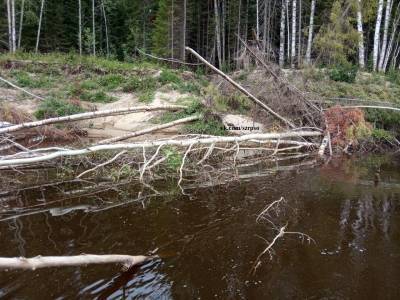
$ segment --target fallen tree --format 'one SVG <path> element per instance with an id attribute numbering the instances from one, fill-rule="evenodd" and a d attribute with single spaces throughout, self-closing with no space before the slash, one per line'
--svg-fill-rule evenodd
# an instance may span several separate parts
<path id="1" fill-rule="evenodd" d="M 0 128 L 0 134 L 15 132 L 20 130 L 33 128 L 52 124 L 72 122 L 103 117 L 119 115 L 141 112 L 147 112 L 161 110 L 174 111 L 187 108 L 186 106 L 176 105 L 160 105 L 156 106 L 145 106 L 131 107 L 119 109 L 107 110 L 83 113 L 67 116 L 52 118 L 38 121 L 28 122 L 16 125 L 3 128 Z"/>
<path id="2" fill-rule="evenodd" d="M 168 140 L 162 140 L 148 141 L 133 143 L 102 145 L 97 145 L 88 147 L 81 149 L 71 149 L 59 150 L 48 153 L 48 151 L 40 156 L 30 157 L 28 152 L 22 152 L 18 155 L 28 155 L 28 157 L 17 158 L 13 155 L 14 158 L 8 159 L 5 156 L 0 162 L 0 167 L 30 164 L 48 161 L 63 157 L 69 157 L 82 155 L 102 151 L 112 150 L 116 151 L 151 148 L 158 147 L 158 150 L 164 146 L 190 147 L 194 145 L 198 145 L 222 143 L 234 143 L 238 146 L 238 143 L 254 140 L 271 140 L 293 138 L 316 137 L 321 136 L 321 132 L 317 131 L 287 131 L 289 132 L 277 133 L 251 134 L 240 136 L 222 136 L 200 137 L 177 140 L 172 139 Z M 41 153 L 39 148 L 35 154 Z"/>
<path id="3" fill-rule="evenodd" d="M 39 256 L 31 258 L 18 257 L 14 258 L 8 258 L 0 257 L 0 268 L 5 269 L 13 269 L 34 270 L 42 268 L 54 267 L 83 266 L 91 264 L 106 264 L 115 263 L 122 264 L 125 270 L 137 265 L 143 264 L 155 257 L 147 256 L 114 255 L 99 255 L 83 254 L 76 256 L 51 256 L 45 257 Z"/>
<path id="4" fill-rule="evenodd" d="M 193 121 L 198 120 L 202 117 L 200 116 L 191 116 L 189 117 L 183 118 L 178 120 L 167 123 L 152 127 L 141 130 L 126 134 L 122 136 L 112 138 L 103 140 L 95 144 L 109 144 L 125 140 L 150 133 L 163 129 L 169 128 L 178 125 L 188 123 Z"/>
<path id="5" fill-rule="evenodd" d="M 260 106 L 274 117 L 290 127 L 291 129 L 296 128 L 296 126 L 290 121 L 277 113 L 272 109 L 264 103 L 257 98 L 243 87 L 226 74 L 211 64 L 199 54 L 196 51 L 189 47 L 184 48 L 191 53 L 210 68 L 221 76 L 225 79 L 232 85 L 245 95 L 255 103 Z"/>

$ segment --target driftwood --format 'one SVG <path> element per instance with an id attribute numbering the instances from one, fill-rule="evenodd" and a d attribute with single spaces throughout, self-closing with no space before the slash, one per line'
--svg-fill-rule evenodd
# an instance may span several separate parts
<path id="1" fill-rule="evenodd" d="M 185 118 L 181 119 L 167 123 L 152 127 L 126 134 L 122 136 L 112 138 L 103 140 L 97 143 L 98 144 L 109 144 L 125 140 L 150 133 L 163 129 L 169 128 L 180 124 L 188 123 L 193 121 L 198 120 L 202 117 L 200 116 L 192 116 Z"/>
<path id="2" fill-rule="evenodd" d="M 0 128 L 0 134 L 15 132 L 24 129 L 28 129 L 47 125 L 61 123 L 71 122 L 84 120 L 102 117 L 109 116 L 128 114 L 132 113 L 162 110 L 168 110 L 173 111 L 186 108 L 185 106 L 177 105 L 161 105 L 159 106 L 143 106 L 133 107 L 118 109 L 99 111 L 83 113 L 67 116 L 47 119 L 39 121 L 29 122 L 7 127 L 3 128 Z"/>
<path id="3" fill-rule="evenodd" d="M 206 60 L 199 54 L 196 51 L 189 47 L 184 48 L 190 52 L 206 65 L 225 79 L 230 83 L 236 88 L 248 97 L 254 102 L 270 113 L 272 115 L 287 125 L 291 128 L 295 128 L 296 126 L 291 122 L 282 116 L 277 113 L 272 109 L 264 103 L 257 98 L 243 87 L 226 74 L 211 64 Z"/>
<path id="4" fill-rule="evenodd" d="M 39 256 L 32 258 L 26 258 L 22 257 L 16 258 L 8 258 L 0 257 L 0 269 L 14 269 L 33 270 L 50 267 L 81 266 L 92 264 L 105 264 L 116 263 L 123 264 L 124 269 L 127 269 L 133 266 L 142 264 L 152 259 L 152 257 L 146 256 L 115 255 L 95 255 L 84 254 L 76 256 L 51 256 L 45 257 Z"/>
<path id="5" fill-rule="evenodd" d="M 287 131 L 289 132 L 277 133 L 251 134 L 240 136 L 234 136 L 220 137 L 214 136 L 203 138 L 192 138 L 181 140 L 177 140 L 173 139 L 169 140 L 165 140 L 147 141 L 134 143 L 103 145 L 97 145 L 81 149 L 67 149 L 46 153 L 40 156 L 8 159 L 5 156 L 0 162 L 0 167 L 7 166 L 11 166 L 29 164 L 52 160 L 63 157 L 69 157 L 82 155 L 102 151 L 112 150 L 116 151 L 151 148 L 158 147 L 169 146 L 187 147 L 191 145 L 195 145 L 223 143 L 236 143 L 255 140 L 270 140 L 305 137 L 314 137 L 321 136 L 321 132 L 317 131 Z M 29 155 L 29 153 L 19 153 L 25 155 Z"/>
<path id="6" fill-rule="evenodd" d="M 2 81 L 14 88 L 23 92 L 31 96 L 40 100 L 44 100 L 45 99 L 28 91 L 22 88 L 7 80 L 1 77 L 0 76 L 0 81 Z"/>

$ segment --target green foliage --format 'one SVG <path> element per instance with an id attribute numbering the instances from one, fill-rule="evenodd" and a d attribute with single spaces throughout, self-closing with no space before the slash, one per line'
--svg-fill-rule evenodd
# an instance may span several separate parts
<path id="1" fill-rule="evenodd" d="M 124 85 L 123 87 L 123 91 L 126 92 L 146 92 L 153 91 L 155 90 L 157 86 L 157 82 L 155 78 L 150 77 L 146 77 L 141 79 L 135 76 L 134 77 L 130 77 Z"/>
<path id="2" fill-rule="evenodd" d="M 168 146 L 163 148 L 162 149 L 163 156 L 166 157 L 166 162 L 165 162 L 168 169 L 172 171 L 177 171 L 180 167 L 182 163 L 182 159 L 183 159 L 182 155 L 173 147 Z"/>
<path id="3" fill-rule="evenodd" d="M 163 70 L 160 75 L 159 79 L 162 84 L 170 84 L 168 83 L 180 84 L 182 83 L 182 79 L 174 72 L 170 70 Z"/>
<path id="4" fill-rule="evenodd" d="M 154 100 L 155 92 L 151 90 L 143 92 L 139 95 L 139 102 L 147 103 L 151 103 Z"/>
<path id="5" fill-rule="evenodd" d="M 153 52 L 158 55 L 162 56 L 167 57 L 171 56 L 169 37 L 170 37 L 170 18 L 171 12 L 170 14 L 171 9 L 170 4 L 171 1 L 167 0 L 159 0 L 158 2 L 159 6 L 155 22 L 154 30 L 152 38 L 153 46 Z"/>
<path id="6" fill-rule="evenodd" d="M 388 82 L 389 81 L 394 84 L 399 85 L 400 85 L 400 72 L 399 70 L 394 68 L 390 68 L 386 75 L 387 75 Z"/>
<path id="7" fill-rule="evenodd" d="M 103 91 L 99 91 L 93 92 L 83 91 L 80 95 L 80 99 L 84 101 L 95 103 L 110 103 L 115 101 L 116 99 L 117 98 L 108 95 L 104 92 Z"/>
<path id="8" fill-rule="evenodd" d="M 79 113 L 84 112 L 84 109 L 78 105 L 63 100 L 53 99 L 48 99 L 42 102 L 41 102 L 38 108 L 35 113 L 35 117 L 38 119 L 44 119 L 53 117 L 57 117 L 70 115 Z"/>
<path id="9" fill-rule="evenodd" d="M 379 141 L 385 141 L 392 142 L 395 140 L 395 136 L 390 132 L 383 129 L 373 129 L 371 135 L 374 140 Z"/>
<path id="10" fill-rule="evenodd" d="M 207 118 L 207 116 L 204 117 L 204 118 L 198 121 L 192 123 L 185 126 L 185 132 L 192 134 L 204 134 L 209 135 L 222 136 L 226 135 L 226 131 L 224 125 L 218 120 L 214 118 Z"/>
<path id="11" fill-rule="evenodd" d="M 341 82 L 354 83 L 357 75 L 358 70 L 357 66 L 356 66 L 349 64 L 343 63 L 345 64 L 339 64 L 335 66 L 331 69 L 329 71 L 329 76 L 331 80 L 337 81 Z"/>
<path id="12" fill-rule="evenodd" d="M 21 87 L 36 88 L 42 88 L 51 87 L 53 83 L 53 81 L 50 77 L 46 76 L 39 76 L 39 74 L 34 75 L 23 71 L 13 71 L 11 74 L 13 77 L 17 85 Z"/>
<path id="13" fill-rule="evenodd" d="M 117 74 L 108 74 L 110 75 L 101 76 L 97 81 L 100 86 L 107 90 L 114 90 L 121 86 L 125 82 L 125 78 L 121 75 Z"/>
<path id="14" fill-rule="evenodd" d="M 400 114 L 397 112 L 388 110 L 374 109 L 367 109 L 366 112 L 366 120 L 369 122 L 374 123 L 376 127 L 388 130 L 400 128 Z"/>

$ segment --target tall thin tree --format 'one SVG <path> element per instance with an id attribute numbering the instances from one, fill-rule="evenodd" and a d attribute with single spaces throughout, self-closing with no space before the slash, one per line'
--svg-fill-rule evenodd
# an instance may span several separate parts
<path id="1" fill-rule="evenodd" d="M 25 0 L 22 0 L 21 3 L 21 8 L 20 17 L 19 26 L 18 43 L 18 48 L 19 50 L 21 46 L 22 34 L 23 24 L 24 20 L 25 4 Z"/>
<path id="2" fill-rule="evenodd" d="M 297 18 L 296 20 L 297 12 L 297 0 L 293 0 L 292 11 L 292 27 L 291 46 L 291 67 L 294 68 L 295 66 L 296 48 L 296 36 L 297 38 L 296 31 L 297 33 L 296 28 Z"/>
<path id="3" fill-rule="evenodd" d="M 287 0 L 282 0 L 281 3 L 281 10 L 280 29 L 280 37 L 279 64 L 281 68 L 284 66 L 285 58 L 285 44 L 286 16 L 286 8 Z"/>
<path id="4" fill-rule="evenodd" d="M 316 0 L 312 0 L 311 3 L 310 17 L 308 35 L 308 39 L 307 43 L 306 56 L 305 58 L 306 64 L 310 64 L 311 62 L 312 43 L 313 39 L 314 23 L 314 19 L 316 3 Z"/>
<path id="5" fill-rule="evenodd" d="M 385 58 L 386 51 L 388 39 L 388 34 L 389 26 L 391 18 L 391 14 L 393 2 L 393 0 L 387 0 L 386 3 L 385 17 L 384 26 L 383 38 L 382 42 L 382 46 L 380 50 L 380 56 L 378 65 L 378 69 L 379 71 L 383 71 L 384 58 Z"/>
<path id="6" fill-rule="evenodd" d="M 41 31 L 42 21 L 44 9 L 45 0 L 41 0 L 41 4 L 40 11 L 38 27 L 37 34 L 35 50 L 36 53 L 38 53 L 40 37 Z"/>
<path id="7" fill-rule="evenodd" d="M 378 58 L 380 43 L 380 35 L 382 18 L 383 4 L 384 0 L 378 0 L 377 15 L 376 19 L 374 36 L 373 45 L 373 71 L 377 71 L 378 62 Z"/>
<path id="8" fill-rule="evenodd" d="M 365 56 L 364 37 L 363 25 L 362 10 L 362 5 L 361 0 L 357 0 L 357 29 L 359 36 L 358 44 L 359 64 L 360 68 L 363 69 L 365 68 Z"/>
<path id="9" fill-rule="evenodd" d="M 105 29 L 106 41 L 106 49 L 107 57 L 111 56 L 110 55 L 109 40 L 108 26 L 107 17 L 104 1 L 104 0 L 101 1 L 101 6 L 104 22 Z"/>
<path id="10" fill-rule="evenodd" d="M 92 0 L 92 47 L 93 55 L 96 56 L 96 39 L 95 22 L 95 0 Z"/>
<path id="11" fill-rule="evenodd" d="M 78 37 L 79 51 L 80 57 L 82 54 L 82 5 L 81 0 L 78 0 L 78 18 L 79 26 Z"/>

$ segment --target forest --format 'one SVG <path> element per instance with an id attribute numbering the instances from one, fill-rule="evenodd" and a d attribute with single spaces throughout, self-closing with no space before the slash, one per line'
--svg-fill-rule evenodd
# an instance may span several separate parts
<path id="1" fill-rule="evenodd" d="M 397 299 L 399 294 L 400 160 L 400 0 L 12 0 L 3 0 L 0 12 L 0 298 L 43 299 Z"/>
<path id="2" fill-rule="evenodd" d="M 239 41 L 251 39 L 259 43 L 265 58 L 280 65 L 294 68 L 312 64 L 322 66 L 348 63 L 367 70 L 384 72 L 399 66 L 399 3 L 394 0 L 336 0 L 324 1 L 310 0 L 213 0 L 203 1 L 181 0 L 138 1 L 119 0 L 67 1 L 44 0 L 6 0 L 3 5 L 4 16 L 0 24 L 1 50 L 6 51 L 32 51 L 46 53 L 54 51 L 110 56 L 122 60 L 134 59 L 139 50 L 174 59 L 188 59 L 185 46 L 193 48 L 210 62 L 226 70 L 232 70 L 241 67 L 240 57 L 243 52 L 243 46 Z"/>

